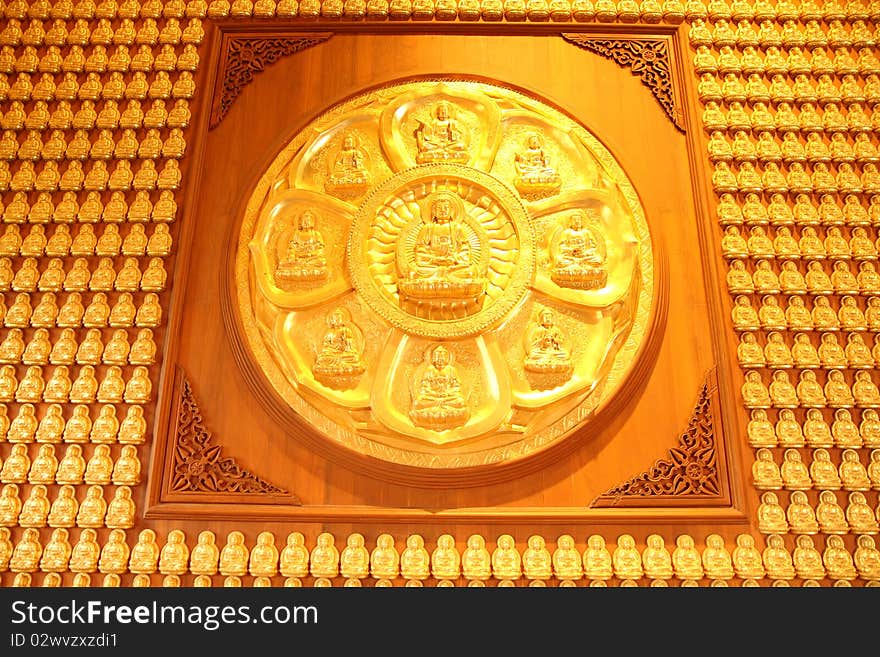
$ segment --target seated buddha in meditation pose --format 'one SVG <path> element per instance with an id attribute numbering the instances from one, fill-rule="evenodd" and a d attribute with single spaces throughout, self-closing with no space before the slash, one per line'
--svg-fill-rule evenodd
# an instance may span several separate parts
<path id="1" fill-rule="evenodd" d="M 351 321 L 346 310 L 342 308 L 336 308 L 329 313 L 326 320 L 328 328 L 323 337 L 313 370 L 314 375 L 319 378 L 323 377 L 358 376 L 366 370 L 362 359 L 363 343 L 363 337 L 360 331 Z"/>
<path id="2" fill-rule="evenodd" d="M 607 279 L 607 273 L 605 265 L 606 253 L 605 242 L 600 234 L 585 224 L 585 214 L 580 211 L 575 211 L 568 218 L 567 228 L 557 230 L 550 243 L 551 270 L 550 275 L 552 281 L 562 287 L 578 289 L 597 289 L 605 286 Z"/>
<path id="3" fill-rule="evenodd" d="M 415 131 L 416 143 L 418 150 L 416 161 L 420 164 L 438 162 L 455 162 L 464 163 L 470 158 L 467 149 L 467 139 L 466 128 L 454 117 L 450 103 L 442 101 L 435 107 L 429 120 L 416 119 L 419 124 Z"/>
<path id="4" fill-rule="evenodd" d="M 559 189 L 561 182 L 558 172 L 551 165 L 543 147 L 542 138 L 538 133 L 532 133 L 527 137 L 524 149 L 517 152 L 514 157 L 514 166 L 516 173 L 515 185 L 520 194 L 528 194 L 553 193 Z"/>
<path id="5" fill-rule="evenodd" d="M 481 266 L 473 261 L 471 240 L 461 216 L 464 212 L 460 199 L 452 193 L 440 191 L 426 204 L 429 216 L 419 229 L 414 242 L 412 259 L 404 276 L 398 282 L 398 289 L 403 300 L 412 300 L 419 305 L 433 305 L 430 300 L 436 300 L 439 305 L 446 305 L 446 301 L 461 301 L 463 305 L 479 307 L 486 289 L 485 266 Z"/>
<path id="6" fill-rule="evenodd" d="M 441 344 L 435 346 L 426 355 L 428 361 L 412 392 L 413 397 L 410 416 L 415 424 L 438 430 L 442 430 L 462 425 L 467 419 L 469 414 L 458 373 L 452 362 L 452 356 L 446 347 Z"/>
<path id="7" fill-rule="evenodd" d="M 296 228 L 288 243 L 286 251 L 280 259 L 275 271 L 276 277 L 279 281 L 302 282 L 318 282 L 324 280 L 328 275 L 327 261 L 325 257 L 325 247 L 324 240 L 320 232 L 316 227 L 317 215 L 313 210 L 307 209 L 299 217 Z"/>
<path id="8" fill-rule="evenodd" d="M 523 367 L 528 371 L 542 373 L 553 373 L 570 374 L 572 370 L 571 354 L 568 345 L 568 340 L 562 331 L 555 323 L 553 312 L 548 308 L 544 308 L 539 312 L 537 320 L 526 334 L 526 356 Z"/>
<path id="9" fill-rule="evenodd" d="M 357 138 L 352 133 L 346 133 L 343 137 L 342 144 L 330 168 L 325 188 L 329 193 L 357 193 L 364 190 L 370 183 L 370 176 L 367 166 L 367 153 L 358 145 Z"/>

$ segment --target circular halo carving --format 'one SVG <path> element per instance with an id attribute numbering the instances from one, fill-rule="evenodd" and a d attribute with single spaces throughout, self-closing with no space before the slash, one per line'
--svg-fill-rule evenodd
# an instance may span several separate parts
<path id="1" fill-rule="evenodd" d="M 348 245 L 348 270 L 356 290 L 376 313 L 396 327 L 408 333 L 441 339 L 475 335 L 502 319 L 523 296 L 533 276 L 533 233 L 528 215 L 519 197 L 499 180 L 479 170 L 456 164 L 428 164 L 407 169 L 379 185 L 361 205 L 354 218 Z M 436 264 L 428 253 L 432 239 L 437 240 L 442 229 L 443 239 L 462 240 L 466 256 L 456 260 L 452 253 L 447 259 L 448 263 Z M 450 220 L 437 224 L 435 206 L 447 203 Z"/>
<path id="2" fill-rule="evenodd" d="M 657 282 L 651 236 L 638 196 L 615 158 L 582 125 L 535 97 L 485 82 L 431 79 L 387 85 L 332 107 L 293 137 L 264 173 L 246 203 L 234 257 L 235 334 L 248 348 L 237 352 L 260 397 L 295 424 L 310 424 L 309 444 L 323 446 L 384 478 L 427 485 L 451 481 L 464 485 L 480 483 L 479 473 L 522 472 L 521 464 L 595 421 L 601 411 L 626 398 L 656 317 Z"/>

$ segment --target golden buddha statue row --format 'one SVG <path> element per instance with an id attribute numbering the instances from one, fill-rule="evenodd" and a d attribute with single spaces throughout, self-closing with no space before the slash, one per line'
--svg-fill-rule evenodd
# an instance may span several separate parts
<path id="1" fill-rule="evenodd" d="M 829 49 L 819 44 L 810 50 L 799 46 L 783 47 L 772 45 L 763 46 L 745 45 L 740 49 L 732 45 L 721 45 L 716 56 L 708 45 L 697 45 L 693 59 L 694 70 L 699 74 L 707 72 L 724 74 L 729 73 L 741 73 L 747 75 L 755 73 L 771 76 L 777 74 L 793 76 L 800 74 L 811 74 L 816 76 L 824 74 L 856 74 L 867 75 L 880 73 L 880 64 L 872 46 L 864 45 L 859 48 L 841 46 Z"/>
<path id="2" fill-rule="evenodd" d="M 129 405 L 121 420 L 117 415 L 117 408 L 112 404 L 103 404 L 99 410 L 96 418 L 92 420 L 90 408 L 84 404 L 75 405 L 70 410 L 68 419 L 64 417 L 64 408 L 58 403 L 50 404 L 40 411 L 41 415 L 37 417 L 37 411 L 31 403 L 24 403 L 19 406 L 14 417 L 10 415 L 6 403 L 0 405 L 0 442 L 7 441 L 14 444 L 35 442 L 40 443 L 74 443 L 67 452 L 72 460 L 71 467 L 77 463 L 82 453 L 78 444 L 85 443 L 109 444 L 117 442 L 124 445 L 142 445 L 146 438 L 146 423 L 143 416 L 143 407 L 139 405 Z M 14 453 L 21 462 L 14 466 L 27 471 L 30 466 L 22 459 L 27 453 L 20 450 Z"/>
<path id="3" fill-rule="evenodd" d="M 52 160 L 59 161 L 65 159 L 138 159 L 181 158 L 185 150 L 185 142 L 181 128 L 171 128 L 164 139 L 158 128 L 149 128 L 144 135 L 138 136 L 133 128 L 125 128 L 115 137 L 111 129 L 103 128 L 98 131 L 97 139 L 90 142 L 87 131 L 79 130 L 67 137 L 63 131 L 56 129 L 50 131 L 28 130 L 23 136 L 18 131 L 6 130 L 0 136 L 0 160 Z M 25 139 L 19 143 L 19 136 Z"/>
<path id="4" fill-rule="evenodd" d="M 743 16 L 736 20 L 729 17 L 715 19 L 711 23 L 701 19 L 695 19 L 689 23 L 688 39 L 692 46 L 771 46 L 795 47 L 811 49 L 817 47 L 869 47 L 877 44 L 876 27 L 863 19 L 848 20 L 833 19 L 824 24 L 819 18 L 781 21 L 768 19 L 759 22 L 751 20 L 752 16 Z"/>
<path id="5" fill-rule="evenodd" d="M 760 101 L 753 102 L 748 112 L 742 102 L 733 100 L 726 103 L 727 111 L 722 110 L 717 101 L 707 101 L 704 106 L 702 117 L 704 129 L 709 134 L 716 131 L 727 131 L 733 134 L 740 131 L 759 133 L 809 133 L 832 134 L 838 132 L 848 132 L 852 133 L 876 131 L 880 117 L 876 105 L 871 115 L 859 102 L 848 105 L 845 112 L 835 103 L 827 103 L 819 110 L 814 103 L 808 102 L 801 103 L 795 112 L 793 104 L 787 101 L 778 101 L 772 113 L 766 102 Z"/>
<path id="6" fill-rule="evenodd" d="M 880 344 L 875 333 L 873 340 L 873 346 L 869 347 L 861 333 L 851 332 L 845 336 L 845 345 L 841 344 L 837 334 L 832 332 L 823 333 L 815 345 L 809 333 L 800 332 L 793 335 L 774 330 L 767 333 L 766 338 L 759 340 L 755 333 L 748 331 L 740 334 L 740 342 L 737 349 L 737 355 L 740 366 L 745 369 L 766 367 L 774 369 L 796 368 L 801 369 L 872 369 L 880 366 Z"/>
<path id="7" fill-rule="evenodd" d="M 781 260 L 761 259 L 749 263 L 754 271 L 750 272 L 743 258 L 730 259 L 726 278 L 728 290 L 733 295 L 759 294 L 768 295 L 801 295 L 808 294 L 817 296 L 846 295 L 841 300 L 841 309 L 850 315 L 843 321 L 847 327 L 853 330 L 863 330 L 877 326 L 875 297 L 869 297 L 865 309 L 861 310 L 855 297 L 859 295 L 870 295 L 876 289 L 872 274 L 876 274 L 875 268 L 869 263 L 859 263 L 859 272 L 861 279 L 853 273 L 850 263 L 845 260 L 835 260 L 825 264 L 818 260 Z"/>
<path id="8" fill-rule="evenodd" d="M 776 421 L 771 421 L 766 408 L 756 408 L 751 411 L 747 427 L 748 443 L 755 448 L 788 447 L 808 447 L 825 449 L 833 447 L 844 448 L 880 448 L 880 420 L 876 409 L 870 408 L 855 410 L 844 408 L 835 409 L 829 423 L 820 408 L 809 408 L 799 414 L 792 408 L 783 408 L 776 411 Z M 870 469 L 875 467 L 875 457 L 872 451 Z M 854 423 L 859 418 L 859 425 Z"/>
<path id="9" fill-rule="evenodd" d="M 119 255 L 134 256 L 163 256 L 171 254 L 172 240 L 169 226 L 165 223 L 156 224 L 148 230 L 142 223 L 135 223 L 127 227 L 123 235 L 118 224 L 113 223 L 102 226 L 97 232 L 93 224 L 79 224 L 72 235 L 68 224 L 56 224 L 48 236 L 44 224 L 32 224 L 27 229 L 14 224 L 6 225 L 5 230 L 0 237 L 0 257 L 5 257 L 0 269 L 13 270 L 8 258 L 17 256 L 34 257 L 46 256 L 55 257 L 96 255 L 110 257 Z"/>
<path id="10" fill-rule="evenodd" d="M 140 223 L 152 221 L 162 223 L 173 222 L 177 211 L 177 205 L 172 191 L 166 189 L 158 192 L 153 201 L 149 190 L 137 190 L 133 197 L 126 201 L 125 191 L 113 190 L 106 201 L 102 200 L 100 192 L 95 190 L 87 191 L 79 201 L 75 191 L 65 191 L 56 204 L 49 192 L 39 192 L 33 202 L 29 202 L 27 192 L 21 191 L 15 192 L 6 206 L 0 208 L 3 223 L 12 225 L 26 223 L 37 225 L 53 222 L 64 225 L 76 222 L 87 224 L 102 222 L 107 223 L 120 223 L 125 222 Z M 91 235 L 87 228 L 83 238 L 83 256 L 91 242 Z M 66 243 L 66 237 L 63 233 L 59 237 L 62 245 Z M 168 241 L 162 234 L 160 238 L 170 248 Z M 115 239 L 113 232 L 107 239 Z"/>
<path id="11" fill-rule="evenodd" d="M 153 71 L 196 70 L 199 60 L 196 46 L 191 43 L 184 44 L 178 55 L 174 44 L 166 43 L 156 47 L 146 44 L 128 46 L 123 44 L 108 45 L 100 44 L 84 47 L 78 44 L 66 48 L 66 54 L 62 55 L 63 44 L 51 44 L 41 50 L 30 44 L 18 49 L 7 45 L 0 47 L 0 73 L 56 74 L 70 72 L 104 72 Z M 40 94 L 40 99 L 49 100 L 45 95 Z"/>
<path id="12" fill-rule="evenodd" d="M 26 483 L 47 485 L 54 484 L 123 485 L 134 486 L 141 482 L 141 466 L 135 445 L 123 445 L 114 460 L 111 456 L 110 446 L 106 444 L 99 444 L 94 447 L 87 461 L 82 453 L 82 447 L 78 444 L 68 445 L 61 461 L 57 458 L 55 445 L 46 443 L 40 445 L 33 459 L 29 458 L 26 445 L 15 444 L 0 467 L 0 482 L 20 484 Z"/>
<path id="13" fill-rule="evenodd" d="M 731 315 L 735 329 L 739 331 L 755 331 L 762 329 L 769 331 L 783 331 L 787 329 L 798 333 L 813 331 L 834 332 L 843 330 L 845 334 L 853 331 L 878 330 L 876 310 L 880 302 L 876 297 L 869 297 L 866 302 L 866 312 L 853 310 L 853 303 L 858 310 L 858 305 L 852 295 L 841 298 L 835 309 L 826 293 L 811 295 L 791 294 L 780 298 L 772 294 L 764 295 L 757 310 L 748 295 L 740 294 L 735 297 Z M 845 358 L 853 357 L 853 362 L 862 362 L 856 357 L 856 352 L 866 355 L 857 338 L 850 339 L 848 335 L 840 337 L 840 343 L 850 347 L 851 354 Z M 790 348 L 799 350 L 802 361 L 811 361 L 811 353 L 805 337 L 794 337 Z M 834 349 L 832 343 L 825 349 Z M 873 345 L 877 339 L 871 339 Z"/>
<path id="14" fill-rule="evenodd" d="M 0 290 L 24 293 L 33 292 L 88 291 L 119 292 L 161 291 L 166 287 L 167 275 L 162 258 L 157 256 L 150 257 L 142 272 L 137 257 L 133 256 L 126 257 L 117 271 L 112 257 L 104 255 L 90 265 L 88 258 L 78 257 L 72 261 L 65 272 L 65 261 L 58 257 L 43 260 L 45 268 L 40 272 L 37 257 L 27 257 L 23 259 L 17 269 L 13 269 L 10 258 L 0 258 Z"/>
<path id="15" fill-rule="evenodd" d="M 861 173 L 850 162 L 840 162 L 835 165 L 836 173 L 832 172 L 830 165 L 820 161 L 811 164 L 811 172 L 807 171 L 803 164 L 796 162 L 789 163 L 787 177 L 775 162 L 769 161 L 762 164 L 760 173 L 753 163 L 746 161 L 738 162 L 735 173 L 729 163 L 724 161 L 716 161 L 712 175 L 712 184 L 716 193 L 797 194 L 835 194 L 839 193 L 843 195 L 874 194 L 880 193 L 880 173 L 875 162 L 866 162 L 860 165 Z"/>
<path id="16" fill-rule="evenodd" d="M 843 370 L 835 369 L 823 372 L 824 384 L 820 383 L 820 378 L 816 371 L 811 369 L 802 370 L 796 375 L 790 374 L 789 370 L 779 369 L 769 373 L 769 386 L 764 383 L 761 372 L 753 369 L 746 372 L 741 392 L 746 408 L 753 409 L 764 409 L 771 408 L 785 409 L 806 408 L 810 409 L 833 408 L 880 408 L 880 391 L 872 379 L 870 370 L 858 370 L 853 374 L 847 374 Z M 848 375 L 852 380 L 852 386 L 847 380 Z"/>
<path id="17" fill-rule="evenodd" d="M 803 162 L 865 163 L 880 161 L 880 155 L 868 132 L 858 131 L 851 137 L 845 132 L 832 132 L 826 141 L 821 132 L 806 132 L 805 136 L 795 132 L 784 132 L 779 140 L 772 131 L 759 131 L 754 138 L 745 129 L 729 134 L 721 129 L 710 132 L 707 148 L 710 160 L 730 162 L 785 162 L 789 168 L 788 181 L 789 190 L 807 190 Z"/>
<path id="18" fill-rule="evenodd" d="M 28 130 L 42 131 L 49 130 L 62 130 L 89 131 L 95 129 L 133 129 L 186 128 L 191 118 L 188 99 L 177 98 L 169 109 L 165 99 L 153 99 L 145 111 L 141 100 L 133 98 L 124 102 L 124 109 L 120 109 L 120 103 L 113 99 L 105 99 L 98 104 L 88 99 L 79 102 L 75 113 L 70 101 L 63 99 L 54 104 L 51 113 L 47 101 L 37 100 L 28 111 L 22 102 L 17 100 L 5 104 L 5 111 L 0 118 L 0 129 L 17 131 Z M 89 150 L 80 137 L 72 148 L 71 154 L 81 154 Z M 0 74 L 0 85 L 5 77 Z M 82 136 L 78 132 L 74 137 Z"/>
<path id="19" fill-rule="evenodd" d="M 779 495 L 773 491 L 767 491 L 761 494 L 761 501 L 757 511 L 757 530 L 765 534 L 825 534 L 842 535 L 850 533 L 855 534 L 875 534 L 879 533 L 877 511 L 868 504 L 864 492 L 854 491 L 848 494 L 846 506 L 841 506 L 834 491 L 824 490 L 818 493 L 818 502 L 814 508 L 806 492 L 802 490 L 795 490 L 789 493 L 789 504 L 784 508 L 779 501 Z"/>
<path id="20" fill-rule="evenodd" d="M 56 365 L 45 380 L 42 366 L 30 365 L 18 378 L 14 365 L 3 365 L 0 369 L 0 402 L 37 403 L 41 402 L 86 404 L 98 402 L 104 404 L 122 403 L 137 404 L 149 402 L 152 395 L 152 385 L 147 366 L 136 366 L 125 381 L 122 368 L 116 365 L 107 367 L 99 382 L 94 365 L 81 365 L 75 378 L 71 378 L 70 369 L 67 365 Z"/>
<path id="21" fill-rule="evenodd" d="M 870 453 L 871 462 L 868 468 L 860 462 L 858 451 L 849 447 L 841 452 L 839 464 L 835 464 L 826 448 L 817 448 L 813 450 L 809 463 L 805 462 L 801 454 L 797 449 L 789 448 L 785 450 L 781 465 L 775 462 L 773 452 L 768 448 L 757 448 L 756 457 L 751 469 L 753 486 L 759 490 L 837 490 L 866 492 L 872 490 L 880 490 L 880 450 L 875 449 Z"/>
<path id="22" fill-rule="evenodd" d="M 745 229 L 735 224 L 731 224 L 725 227 L 721 243 L 722 254 L 729 259 L 749 257 L 759 259 L 822 260 L 826 259 L 841 260 L 851 259 L 869 261 L 865 264 L 859 263 L 860 273 L 865 272 L 865 283 L 870 282 L 875 290 L 880 283 L 874 263 L 878 258 L 878 240 L 873 239 L 867 226 L 854 226 L 847 230 L 840 226 L 830 226 L 820 229 L 814 226 L 800 226 L 795 230 L 785 225 L 779 225 L 769 230 L 763 225 L 755 225 Z M 3 247 L 3 238 L 0 236 L 0 254 Z"/>
<path id="23" fill-rule="evenodd" d="M 0 319 L 4 326 L 22 328 L 30 327 L 50 328 L 56 326 L 65 328 L 88 327 L 159 327 L 162 313 L 158 295 L 154 292 L 146 293 L 137 307 L 132 292 L 119 293 L 111 308 L 106 292 L 84 293 L 74 291 L 65 295 L 62 302 L 55 292 L 44 292 L 32 302 L 31 295 L 26 292 L 17 293 L 8 308 L 4 300 L 0 298 Z"/>
<path id="24" fill-rule="evenodd" d="M 50 364 L 55 365 L 101 365 L 149 365 L 155 362 L 156 348 L 151 329 L 139 329 L 133 342 L 129 342 L 128 332 L 124 329 L 115 329 L 105 345 L 100 328 L 90 328 L 78 343 L 74 329 L 68 328 L 62 329 L 56 341 L 50 341 L 49 332 L 47 328 L 37 328 L 26 343 L 22 329 L 13 327 L 7 331 L 0 342 L 0 363 L 7 364 L 44 365 Z"/>
<path id="25" fill-rule="evenodd" d="M 44 161 L 39 167 L 29 160 L 18 160 L 12 168 L 7 161 L 0 160 L 0 191 L 48 192 L 84 190 L 88 191 L 175 190 L 180 186 L 180 171 L 177 159 L 166 159 L 160 168 L 154 159 L 137 160 L 133 166 L 130 160 L 115 160 L 112 167 L 104 160 L 90 161 L 85 167 L 80 160 L 67 160 L 63 167 L 53 160 Z"/>
<path id="26" fill-rule="evenodd" d="M 815 582 L 824 578 L 836 580 L 834 586 L 860 578 L 871 582 L 875 580 L 877 550 L 875 541 L 872 536 L 864 535 L 857 537 L 857 548 L 852 555 L 840 535 L 825 536 L 824 547 L 821 553 L 816 545 L 817 540 L 808 534 L 802 534 L 793 539 L 793 547 L 790 552 L 786 546 L 784 537 L 779 533 L 772 533 L 766 537 L 767 546 L 761 554 L 767 576 L 776 580 L 786 582 L 797 578 L 804 579 L 804 587 L 809 580 Z"/>
<path id="27" fill-rule="evenodd" d="M 767 203 L 763 202 L 759 193 L 749 192 L 742 195 L 743 201 L 741 206 L 732 192 L 721 193 L 715 210 L 720 224 L 724 226 L 732 225 L 817 226 L 880 226 L 880 195 L 871 195 L 866 208 L 857 194 L 844 194 L 842 206 L 833 194 L 820 194 L 818 207 L 809 194 L 801 193 L 794 194 L 794 206 L 789 206 L 784 193 L 776 192 L 767 195 Z"/>
<path id="28" fill-rule="evenodd" d="M 167 71 L 159 70 L 149 76 L 143 71 L 132 72 L 128 81 L 119 70 L 103 75 L 93 71 L 85 74 L 85 80 L 80 80 L 75 72 L 67 72 L 56 76 L 50 73 L 32 74 L 21 72 L 14 75 L 5 95 L 9 100 L 25 102 L 41 100 L 47 102 L 62 100 L 73 101 L 90 100 L 94 102 L 111 99 L 118 102 L 131 99 L 143 100 L 150 99 L 191 99 L 195 91 L 195 83 L 192 71 L 178 71 L 173 75 Z"/>
<path id="29" fill-rule="evenodd" d="M 0 35 L 0 45 L 21 47 L 58 46 L 78 46 L 149 45 L 147 46 L 186 44 L 197 45 L 204 35 L 201 19 L 193 17 L 183 23 L 177 16 L 159 20 L 149 17 L 134 19 L 126 18 L 113 22 L 105 16 L 91 21 L 81 17 L 70 23 L 61 18 L 31 19 L 25 23 L 15 18 L 9 19 Z"/>
<path id="30" fill-rule="evenodd" d="M 0 492 L 0 526 L 7 527 L 18 526 L 32 528 L 48 527 L 131 528 L 134 523 L 136 510 L 130 486 L 117 486 L 109 502 L 105 500 L 103 487 L 99 485 L 89 486 L 82 500 L 77 500 L 75 487 L 71 485 L 60 486 L 54 499 L 50 502 L 46 485 L 36 484 L 31 486 L 27 498 L 22 501 L 19 497 L 19 484 L 4 484 Z"/>

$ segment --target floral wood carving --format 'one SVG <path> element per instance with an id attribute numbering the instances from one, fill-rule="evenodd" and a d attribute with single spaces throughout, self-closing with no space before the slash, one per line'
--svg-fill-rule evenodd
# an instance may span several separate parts
<path id="1" fill-rule="evenodd" d="M 658 459 L 650 469 L 613 488 L 595 499 L 591 507 L 607 507 L 625 504 L 624 497 L 630 502 L 643 502 L 645 498 L 715 497 L 721 494 L 721 488 L 717 462 L 717 453 L 713 410 L 716 390 L 714 371 L 709 371 L 702 385 L 699 396 L 686 430 L 679 437 L 678 446 L 668 450 L 668 458 Z"/>
<path id="2" fill-rule="evenodd" d="M 173 457 L 171 492 L 185 492 L 280 495 L 291 497 L 288 502 L 299 506 L 302 502 L 295 496 L 241 467 L 234 458 L 224 457 L 222 447 L 218 445 L 206 427 L 189 381 L 181 375 L 180 382 L 176 434 Z"/>
<path id="3" fill-rule="evenodd" d="M 610 59 L 620 66 L 629 67 L 632 74 L 639 76 L 643 84 L 649 88 L 667 115 L 679 131 L 685 132 L 679 109 L 676 105 L 671 74 L 668 44 L 665 40 L 653 39 L 618 39 L 596 38 L 587 34 L 571 33 L 562 33 L 563 38 L 581 48 L 589 50 Z"/>
<path id="4" fill-rule="evenodd" d="M 221 122 L 244 87 L 252 81 L 255 75 L 283 57 L 291 55 L 330 39 L 331 33 L 311 33 L 280 37 L 255 36 L 251 37 L 232 37 L 227 40 L 218 78 L 219 90 L 215 93 L 211 115 L 210 128 L 214 128 Z"/>

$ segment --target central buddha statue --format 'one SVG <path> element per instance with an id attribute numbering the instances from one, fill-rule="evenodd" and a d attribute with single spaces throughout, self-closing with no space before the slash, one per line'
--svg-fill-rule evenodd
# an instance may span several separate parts
<path id="1" fill-rule="evenodd" d="M 280 281 L 299 283 L 318 283 L 327 278 L 329 272 L 325 255 L 325 247 L 324 240 L 320 232 L 316 227 L 317 215 L 313 210 L 307 209 L 300 216 L 297 223 L 297 227 L 289 241 L 284 256 L 280 259 L 275 272 L 276 278 Z"/>
<path id="2" fill-rule="evenodd" d="M 561 287 L 589 290 L 603 288 L 607 281 L 605 241 L 599 233 L 585 223 L 585 214 L 581 211 L 574 211 L 568 218 L 567 228 L 557 230 L 550 241 L 550 276 L 552 281 Z"/>
<path id="3" fill-rule="evenodd" d="M 426 354 L 426 365 L 412 392 L 412 405 L 409 413 L 412 421 L 417 425 L 436 430 L 443 430 L 463 425 L 470 416 L 458 373 L 452 362 L 452 356 L 446 347 L 439 343 Z"/>
<path id="4" fill-rule="evenodd" d="M 448 309 L 453 309 L 453 315 L 470 314 L 481 308 L 487 285 L 486 266 L 475 262 L 478 256 L 463 217 L 464 211 L 461 199 L 451 192 L 442 191 L 435 194 L 426 205 L 429 215 L 417 232 L 412 249 L 412 255 L 403 276 L 396 283 L 401 297 L 401 305 L 421 316 L 432 318 Z"/>
<path id="5" fill-rule="evenodd" d="M 551 165 L 543 147 L 542 138 L 538 133 L 532 133 L 527 137 L 524 149 L 516 153 L 514 157 L 514 167 L 516 171 L 515 186 L 522 195 L 550 195 L 558 191 L 561 185 L 561 179 L 556 169 Z"/>
<path id="6" fill-rule="evenodd" d="M 430 119 L 426 121 L 417 118 L 419 124 L 415 131 L 416 144 L 418 149 L 416 160 L 419 164 L 442 162 L 465 163 L 469 160 L 469 154 L 467 150 L 467 129 L 453 114 L 452 106 L 447 101 L 441 101 L 435 108 Z"/>

